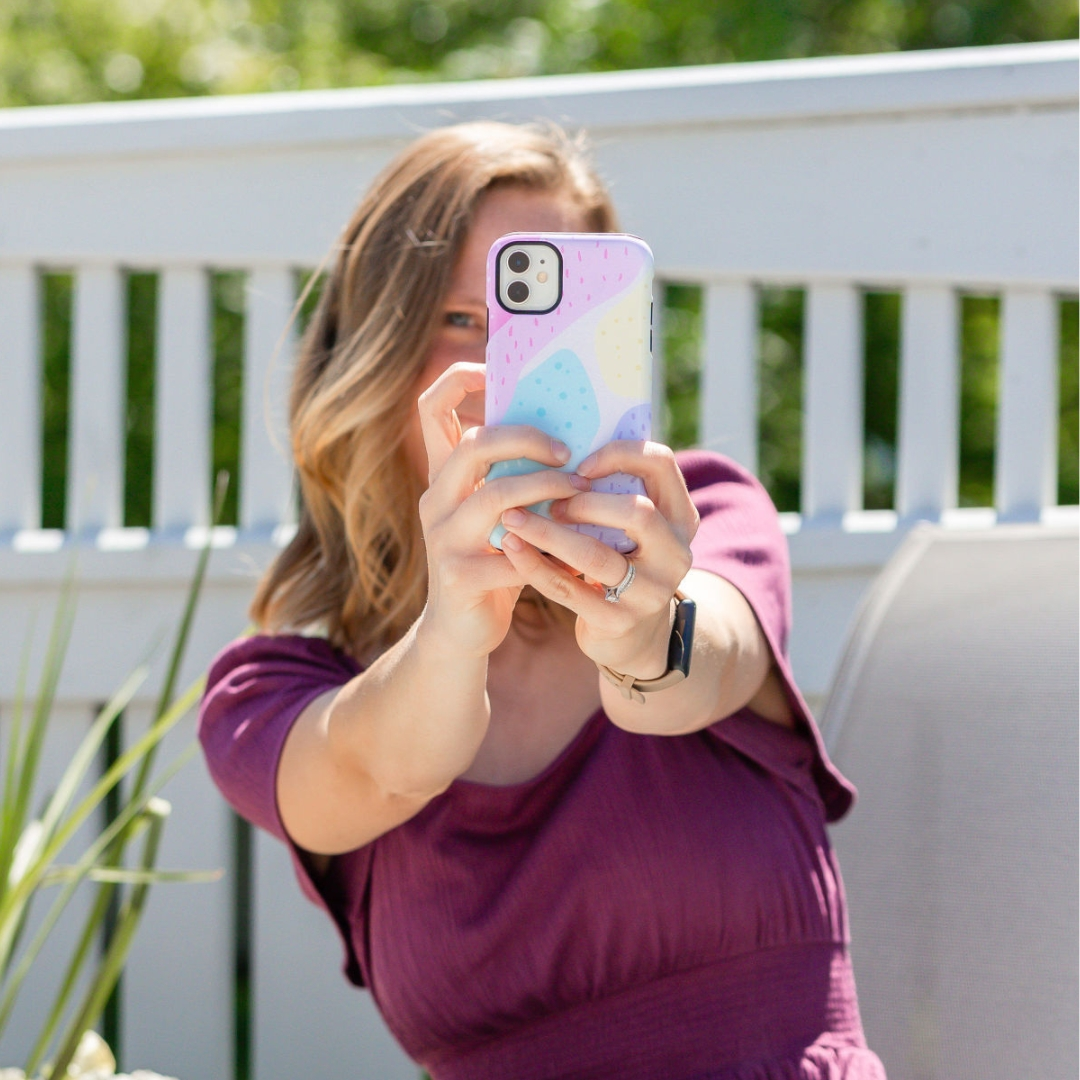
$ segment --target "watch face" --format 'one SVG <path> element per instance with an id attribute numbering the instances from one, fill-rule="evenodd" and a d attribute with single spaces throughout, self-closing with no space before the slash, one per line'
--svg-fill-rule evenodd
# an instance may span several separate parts
<path id="1" fill-rule="evenodd" d="M 684 676 L 688 676 L 691 660 L 696 613 L 696 603 L 691 599 L 683 596 L 676 606 L 675 618 L 669 643 L 668 662 L 668 671 L 681 671 Z"/>

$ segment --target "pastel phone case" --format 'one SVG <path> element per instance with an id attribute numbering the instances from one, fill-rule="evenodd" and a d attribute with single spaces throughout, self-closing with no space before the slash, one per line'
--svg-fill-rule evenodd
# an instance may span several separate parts
<path id="1" fill-rule="evenodd" d="M 487 424 L 529 424 L 568 444 L 572 455 L 562 471 L 572 471 L 592 452 L 614 439 L 644 440 L 651 437 L 652 359 L 651 327 L 653 259 L 649 247 L 639 238 L 621 234 L 521 234 L 501 237 L 489 251 L 487 271 L 488 331 L 485 410 Z M 507 310 L 498 297 L 499 254 L 512 243 L 547 242 L 561 256 L 561 294 L 554 309 L 543 313 Z M 622 530 L 581 524 L 575 528 L 625 553 L 636 546 Z M 645 493 L 640 478 L 616 474 L 593 482 L 593 491 Z M 530 472 L 547 467 L 525 458 L 496 463 L 487 475 L 489 479 Z M 506 530 L 499 524 L 490 537 L 497 549 Z M 548 513 L 549 502 L 529 507 L 536 512 Z"/>

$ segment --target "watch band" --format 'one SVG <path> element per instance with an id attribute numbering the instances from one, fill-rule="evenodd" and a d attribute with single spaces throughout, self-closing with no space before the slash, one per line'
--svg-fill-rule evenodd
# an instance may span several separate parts
<path id="1" fill-rule="evenodd" d="M 669 640 L 667 671 L 655 679 L 641 680 L 632 675 L 618 672 L 604 665 L 597 665 L 601 674 L 610 682 L 618 688 L 625 699 L 645 703 L 644 694 L 665 689 L 684 680 L 689 675 L 696 611 L 696 603 L 678 589 L 673 596 L 676 602 L 675 618 Z"/>

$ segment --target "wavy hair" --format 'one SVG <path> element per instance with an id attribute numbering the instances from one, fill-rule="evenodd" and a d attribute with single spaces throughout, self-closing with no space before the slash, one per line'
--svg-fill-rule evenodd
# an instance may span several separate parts
<path id="1" fill-rule="evenodd" d="M 297 532 L 260 581 L 249 613 L 258 627 L 268 633 L 320 628 L 333 644 L 361 656 L 396 642 L 421 612 L 426 596 L 426 564 L 418 511 L 421 483 L 408 463 L 403 443 L 414 402 L 412 391 L 423 368 L 453 270 L 482 194 L 497 185 L 568 194 L 582 211 L 591 231 L 615 231 L 616 221 L 608 193 L 587 160 L 580 138 L 572 141 L 558 128 L 475 122 L 434 130 L 414 142 L 382 172 L 360 203 L 331 254 L 334 262 L 302 342 L 292 382 L 289 409 L 292 452 L 299 479 L 301 505 Z"/>

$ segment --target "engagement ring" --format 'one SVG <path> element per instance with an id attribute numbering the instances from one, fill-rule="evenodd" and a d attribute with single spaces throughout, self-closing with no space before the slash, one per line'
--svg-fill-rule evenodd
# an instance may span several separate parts
<path id="1" fill-rule="evenodd" d="M 605 586 L 605 600 L 611 603 L 619 603 L 622 595 L 629 587 L 632 583 L 636 573 L 635 566 L 633 561 L 628 560 L 628 564 L 626 573 L 624 577 L 616 586 Z"/>

